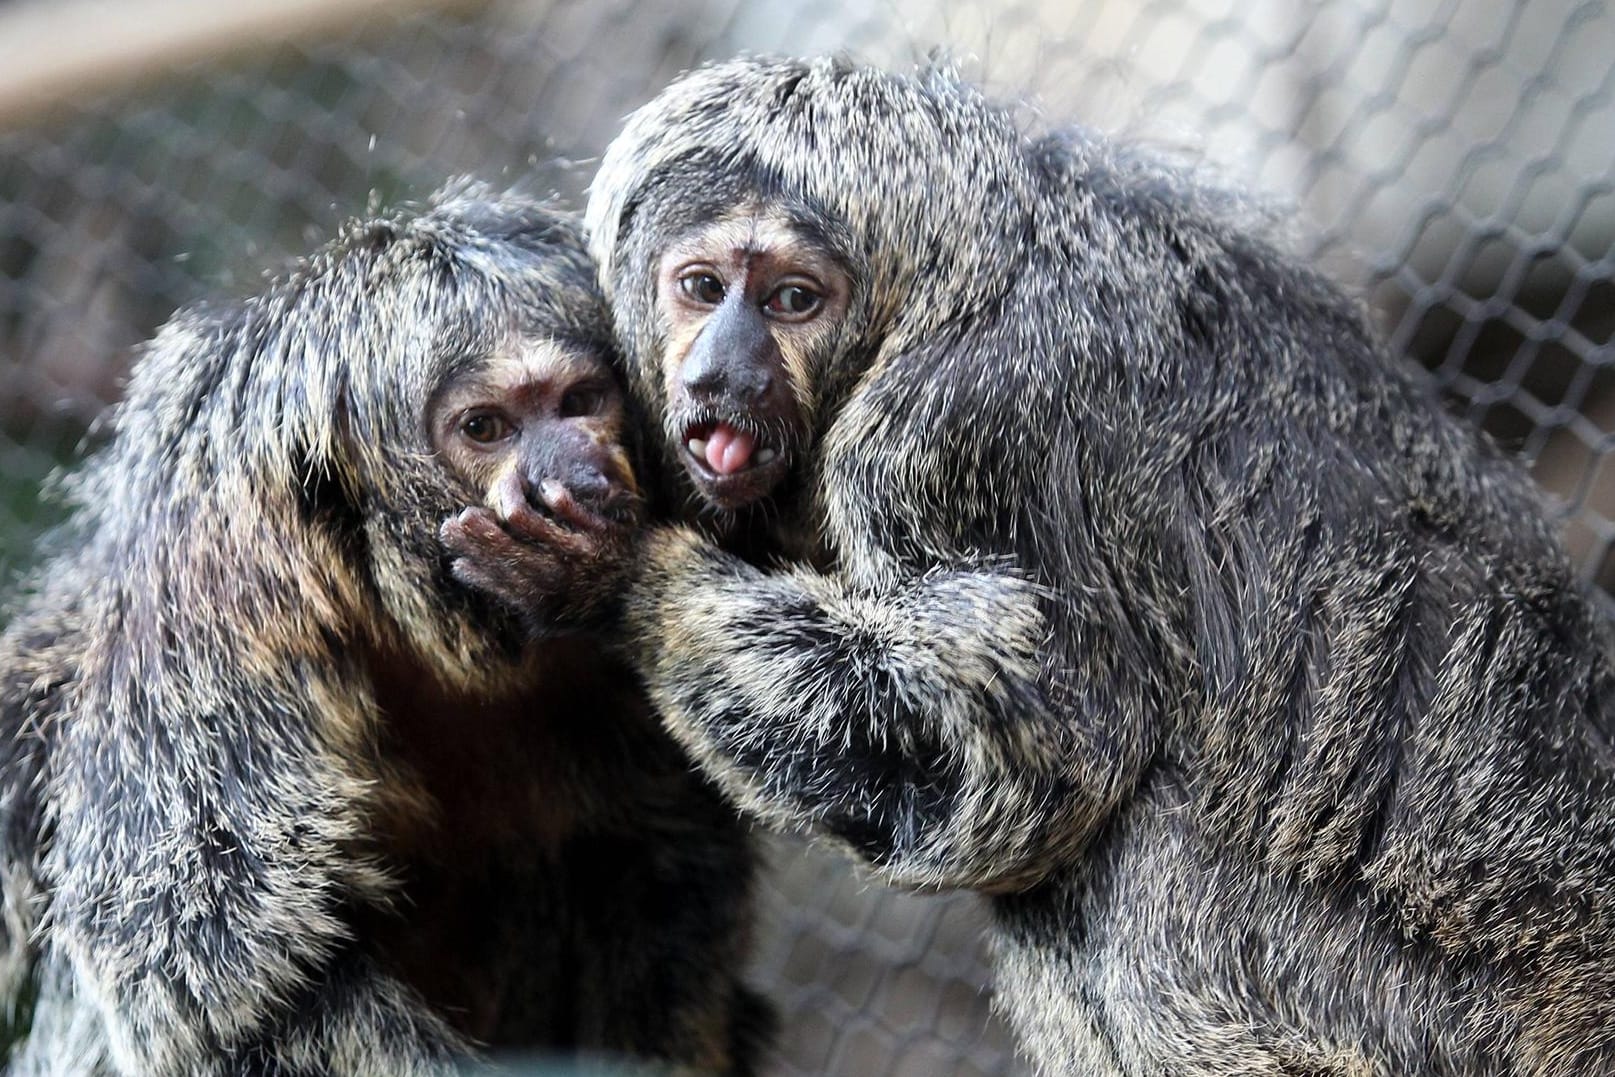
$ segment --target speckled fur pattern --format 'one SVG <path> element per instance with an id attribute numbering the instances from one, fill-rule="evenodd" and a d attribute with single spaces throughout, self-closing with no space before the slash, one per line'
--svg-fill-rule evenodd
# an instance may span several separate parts
<path id="1" fill-rule="evenodd" d="M 1441 409 L 1426 385 L 1384 354 L 1356 302 L 1287 252 L 1263 213 L 1184 168 L 1079 128 L 1033 134 L 943 68 L 897 76 L 838 60 L 742 59 L 689 73 L 632 116 L 603 159 L 585 216 L 635 390 L 654 427 L 668 405 L 653 269 L 670 244 L 741 206 L 767 206 L 828 246 L 854 282 L 849 318 L 814 364 L 812 452 L 767 505 L 730 515 L 703 508 L 674 462 L 661 468 L 688 525 L 654 533 L 627 604 L 641 667 L 669 727 L 735 799 L 769 824 L 839 842 L 895 884 L 986 893 L 996 914 L 997 998 L 1041 1073 L 1145 1077 L 1489 1077 L 1615 1073 L 1615 763 L 1609 631 L 1584 598 L 1525 473 Z"/>
<path id="2" fill-rule="evenodd" d="M 459 181 L 423 207 L 357 223 L 251 300 L 181 311 L 143 352 L 105 446 L 66 482 L 70 522 L 47 540 L 0 639 L 0 835 L 5 951 L 0 986 L 13 1009 L 32 996 L 33 1031 L 7 1062 L 12 1074 L 420 1075 L 450 1072 L 480 1044 L 628 1052 L 702 1071 L 747 1072 L 766 1009 L 739 985 L 752 854 L 734 816 L 654 723 L 630 679 L 593 643 L 539 641 L 451 579 L 437 537 L 441 519 L 481 497 L 435 460 L 422 416 L 435 389 L 514 338 L 609 351 L 609 324 L 575 220 L 534 200 Z M 484 999 L 481 1017 L 457 1002 Z"/>

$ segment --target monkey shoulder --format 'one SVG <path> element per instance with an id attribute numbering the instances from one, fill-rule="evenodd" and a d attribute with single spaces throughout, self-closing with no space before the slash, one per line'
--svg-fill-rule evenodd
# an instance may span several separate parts
<path id="1" fill-rule="evenodd" d="M 998 324 L 948 333 L 894 354 L 872 369 L 843 403 L 822 440 L 815 477 L 828 540 L 844 554 L 868 543 L 921 571 L 938 562 L 1017 553 L 1017 538 L 1036 528 L 1035 507 L 1053 482 L 1060 481 L 1071 453 L 1070 410 L 1060 404 L 1066 381 L 1047 345 L 1034 360 L 1014 328 Z"/>

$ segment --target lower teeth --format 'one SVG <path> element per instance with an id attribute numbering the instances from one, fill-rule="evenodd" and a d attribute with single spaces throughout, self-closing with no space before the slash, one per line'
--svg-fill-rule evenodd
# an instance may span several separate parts
<path id="1" fill-rule="evenodd" d="M 769 448 L 765 448 L 758 452 L 756 460 L 759 465 L 763 465 L 769 463 L 775 459 L 777 455 L 776 450 Z"/>

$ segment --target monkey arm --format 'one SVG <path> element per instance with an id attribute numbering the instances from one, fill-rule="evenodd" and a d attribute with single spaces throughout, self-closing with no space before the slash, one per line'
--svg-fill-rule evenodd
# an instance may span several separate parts
<path id="1" fill-rule="evenodd" d="M 1088 752 L 1093 763 L 1104 758 L 1103 744 L 1081 744 L 1077 731 L 1057 720 L 1045 692 L 1042 668 L 1046 630 L 1034 584 L 1003 571 L 934 570 L 877 593 L 857 590 L 835 576 L 804 571 L 764 572 L 684 531 L 670 528 L 645 537 L 644 565 L 626 601 L 627 630 L 641 670 L 670 729 L 739 802 L 777 826 L 826 832 L 845 842 L 894 881 L 907 885 L 1007 890 L 1027 885 L 1072 853 L 1102 809 L 1070 781 L 1070 761 Z"/>
<path id="2" fill-rule="evenodd" d="M 61 737 L 53 754 L 52 836 L 42 865 L 52 887 L 48 940 L 68 955 L 84 995 L 98 1000 L 114 1055 L 123 1070 L 163 1075 L 247 1072 L 229 1062 L 274 1035 L 299 1009 L 308 1014 L 304 1054 L 328 1053 L 309 1073 L 393 1072 L 352 1062 L 355 1044 L 375 1042 L 381 1059 L 396 1057 L 398 1043 L 379 1053 L 383 1029 L 417 1029 L 424 1038 L 414 1048 L 424 1059 L 447 1051 L 422 1003 L 389 977 L 343 975 L 334 958 L 348 946 L 344 902 L 380 898 L 383 879 L 352 847 L 362 834 L 363 782 L 339 763 L 314 732 L 330 717 L 316 713 L 315 700 L 341 701 L 340 687 L 312 668 L 260 670 L 231 685 L 158 675 L 142 682 L 124 671 L 140 664 L 113 661 L 110 675 L 89 678 L 90 691 L 61 716 Z M 219 670 L 248 666 L 219 659 Z"/>
<path id="3" fill-rule="evenodd" d="M 436 1077 L 459 1071 L 454 1064 L 459 1054 L 458 1037 L 402 984 L 377 966 L 372 958 L 349 946 L 332 958 L 320 979 L 292 1003 L 289 1014 L 259 1036 L 239 1047 L 219 1070 L 223 1074 L 272 1073 L 295 1077 L 386 1074 L 390 1077 Z"/>

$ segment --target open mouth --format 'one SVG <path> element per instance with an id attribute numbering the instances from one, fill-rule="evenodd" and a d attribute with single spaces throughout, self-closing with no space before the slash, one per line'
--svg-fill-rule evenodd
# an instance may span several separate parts
<path id="1" fill-rule="evenodd" d="M 682 439 L 686 467 L 714 501 L 723 506 L 733 508 L 759 498 L 770 490 L 785 470 L 787 456 L 779 447 L 765 442 L 757 434 L 721 421 L 705 421 L 687 426 Z"/>
<path id="2" fill-rule="evenodd" d="M 686 453 L 715 476 L 733 475 L 750 468 L 763 467 L 773 462 L 779 455 L 777 448 L 761 444 L 756 435 L 721 422 L 707 422 L 692 426 L 686 432 L 684 442 Z"/>

